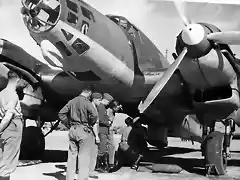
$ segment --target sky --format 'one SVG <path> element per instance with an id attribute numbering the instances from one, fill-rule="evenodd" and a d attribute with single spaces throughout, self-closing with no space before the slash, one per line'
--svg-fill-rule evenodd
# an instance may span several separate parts
<path id="1" fill-rule="evenodd" d="M 175 50 L 175 43 L 176 37 L 184 27 L 174 6 L 172 0 L 84 0 L 103 14 L 114 14 L 126 17 L 130 22 L 134 24 L 146 34 L 164 55 L 168 49 L 168 58 L 170 62 L 173 61 L 171 55 Z M 193 22 L 207 22 L 215 25 L 223 31 L 234 30 L 240 30 L 240 0 L 187 0 L 185 11 L 187 16 Z M 21 17 L 20 10 L 21 4 L 21 0 L 0 0 L 0 20 L 1 24 L 0 33 L 0 37 L 8 40 L 22 47 L 29 53 L 40 60 L 44 61 L 41 55 L 41 52 L 35 41 L 31 39 Z M 232 46 L 234 53 L 240 58 L 240 48 L 237 46 Z M 205 3 L 210 2 L 212 3 Z"/>

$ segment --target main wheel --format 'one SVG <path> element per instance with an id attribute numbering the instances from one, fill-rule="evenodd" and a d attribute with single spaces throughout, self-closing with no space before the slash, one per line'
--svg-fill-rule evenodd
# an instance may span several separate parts
<path id="1" fill-rule="evenodd" d="M 205 140 L 204 154 L 205 156 L 205 166 L 208 174 L 211 173 L 213 172 L 211 171 L 215 171 L 214 173 L 218 175 L 223 175 L 226 173 L 227 163 L 227 158 L 224 154 L 224 134 L 218 131 L 213 131 L 215 132 L 210 133 Z"/>
<path id="2" fill-rule="evenodd" d="M 23 133 L 21 145 L 20 155 L 20 159 L 23 160 L 41 160 L 44 154 L 45 146 L 45 139 L 43 134 L 41 128 L 33 126 L 29 126 L 29 127 L 24 128 Z"/>

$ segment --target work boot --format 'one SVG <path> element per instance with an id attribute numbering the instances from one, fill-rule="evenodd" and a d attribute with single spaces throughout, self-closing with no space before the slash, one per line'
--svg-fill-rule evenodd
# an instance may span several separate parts
<path id="1" fill-rule="evenodd" d="M 105 173 L 108 172 L 109 167 L 108 162 L 108 154 L 106 154 L 103 156 L 103 160 L 104 164 L 103 162 L 104 166 L 103 169 Z"/>
<path id="2" fill-rule="evenodd" d="M 108 171 L 110 173 L 115 171 L 116 167 L 114 164 L 109 164 Z"/>
<path id="3" fill-rule="evenodd" d="M 0 176 L 0 180 L 10 180 L 10 176 Z"/>
<path id="4" fill-rule="evenodd" d="M 99 154 L 97 157 L 95 169 L 96 171 L 100 171 L 99 170 L 101 166 L 101 156 Z"/>
<path id="5" fill-rule="evenodd" d="M 135 162 L 132 164 L 131 169 L 136 170 L 137 171 L 139 167 L 139 163 L 143 156 L 143 155 L 140 154 Z"/>
<path id="6" fill-rule="evenodd" d="M 89 173 L 89 178 L 95 179 L 99 179 L 99 177 L 93 172 L 91 173 Z"/>
<path id="7" fill-rule="evenodd" d="M 99 166 L 98 171 L 102 173 L 107 173 L 108 171 L 108 155 L 107 154 L 99 156 Z"/>

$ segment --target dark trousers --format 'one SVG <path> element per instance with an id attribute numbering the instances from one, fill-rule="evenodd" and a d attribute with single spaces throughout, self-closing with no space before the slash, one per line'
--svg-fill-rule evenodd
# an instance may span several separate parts
<path id="1" fill-rule="evenodd" d="M 14 172 L 18 164 L 19 156 L 20 152 L 20 148 L 22 137 L 23 124 L 21 119 L 19 118 L 15 119 L 13 119 L 9 125 L 3 132 L 0 136 L 0 180 L 3 179 L 7 179 L 11 176 L 9 175 Z"/>
<path id="2" fill-rule="evenodd" d="M 118 159 L 122 162 L 119 163 L 124 164 L 131 164 L 137 160 L 139 156 L 139 153 L 136 151 L 131 147 L 126 143 L 128 142 L 121 142 L 119 145 Z"/>
<path id="3" fill-rule="evenodd" d="M 86 127 L 82 125 L 75 125 L 77 126 L 72 126 L 69 131 L 69 143 L 68 158 L 67 165 L 66 180 L 74 180 L 75 176 L 76 168 L 76 163 L 78 159 L 78 169 L 79 171 L 78 176 L 78 180 L 84 180 L 88 179 L 90 171 L 94 165 L 92 163 L 96 162 L 97 161 L 93 159 L 97 157 L 93 155 L 92 155 L 94 151 L 95 145 L 95 140 L 94 136 L 90 130 Z"/>
<path id="4" fill-rule="evenodd" d="M 102 156 L 103 155 L 108 154 L 108 145 L 109 139 L 108 138 L 108 134 L 103 133 L 99 133 L 100 142 L 99 145 L 99 155 Z"/>

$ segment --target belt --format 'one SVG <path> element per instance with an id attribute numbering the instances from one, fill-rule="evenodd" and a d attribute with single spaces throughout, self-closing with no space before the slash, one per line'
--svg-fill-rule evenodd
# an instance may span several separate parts
<path id="1" fill-rule="evenodd" d="M 101 127 L 104 127 L 109 128 L 109 126 L 105 124 L 101 123 L 99 123 L 100 128 Z"/>
<path id="2" fill-rule="evenodd" d="M 89 126 L 88 123 L 76 122 L 77 121 L 73 122 L 70 122 L 70 125 L 73 126 Z"/>
<path id="3" fill-rule="evenodd" d="M 83 126 L 83 130 L 88 133 L 93 133 L 92 129 L 87 125 L 78 123 L 74 124 L 73 124 L 70 126 L 74 128 L 74 129 L 79 126 Z"/>

